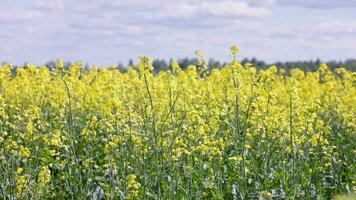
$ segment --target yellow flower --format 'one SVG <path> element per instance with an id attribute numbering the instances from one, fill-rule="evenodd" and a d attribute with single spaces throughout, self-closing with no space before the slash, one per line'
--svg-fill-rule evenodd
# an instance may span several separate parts
<path id="1" fill-rule="evenodd" d="M 57 131 L 53 133 L 51 138 L 50 141 L 50 145 L 52 145 L 56 147 L 60 147 L 62 145 L 61 138 L 61 132 L 59 131 Z"/>
<path id="2" fill-rule="evenodd" d="M 241 164 L 239 163 L 243 160 L 242 159 L 241 157 L 233 156 L 234 157 L 229 157 L 229 160 L 233 162 L 234 162 L 235 165 Z"/>
<path id="3" fill-rule="evenodd" d="M 19 167 L 16 172 L 18 173 L 16 174 L 21 174 L 22 173 L 24 169 L 21 167 Z"/>
<path id="4" fill-rule="evenodd" d="M 341 166 L 352 165 L 352 157 L 356 152 L 352 147 L 353 133 L 356 127 L 356 91 L 355 87 L 356 73 L 343 69 L 331 70 L 323 63 L 318 71 L 306 72 L 299 69 L 285 70 L 274 66 L 261 70 L 249 63 L 242 65 L 236 58 L 239 52 L 238 46 L 231 46 L 232 62 L 220 69 L 207 70 L 207 64 L 203 54 L 197 50 L 197 66 L 191 65 L 184 69 L 175 61 L 171 61 L 171 71 L 152 72 L 153 68 L 150 57 L 141 56 L 138 64 L 126 69 L 125 73 L 110 67 L 94 67 L 85 69 L 82 63 L 78 62 L 66 67 L 62 60 L 58 60 L 56 69 L 49 69 L 43 66 L 37 67 L 32 64 L 15 69 L 9 64 L 1 64 L 0 71 L 0 158 L 2 166 L 13 166 L 6 171 L 16 185 L 17 199 L 36 198 L 53 198 L 49 193 L 78 192 L 81 177 L 86 184 L 82 187 L 97 185 L 97 192 L 108 198 L 115 194 L 127 199 L 159 198 L 155 191 L 161 189 L 161 198 L 171 198 L 166 191 L 178 198 L 184 197 L 179 192 L 187 191 L 200 197 L 205 192 L 207 198 L 216 198 L 208 188 L 220 193 L 220 183 L 237 186 L 235 191 L 247 189 L 239 183 L 240 178 L 253 178 L 250 173 L 271 173 L 264 167 L 256 170 L 255 164 L 268 157 L 268 165 L 273 166 L 276 177 L 283 168 L 283 179 L 288 186 L 292 171 L 300 173 L 301 182 L 310 183 L 310 172 L 316 173 L 316 177 L 322 177 L 321 171 L 338 171 L 344 176 L 344 171 L 336 170 Z M 335 191 L 341 191 L 353 184 L 348 176 L 335 186 Z M 247 184 L 248 191 L 239 191 L 242 195 L 256 189 L 254 184 Z M 271 198 L 269 191 L 259 191 L 260 198 Z M 289 187 L 295 187 L 296 195 L 301 193 L 301 186 L 296 184 Z M 324 196 L 322 188 L 316 188 L 317 196 Z M 213 177 L 226 172 L 223 178 L 215 181 Z M 145 182 L 145 189 L 141 188 L 140 181 Z M 294 164 L 293 170 L 284 170 Z M 61 182 L 67 183 L 68 187 L 62 187 Z M 203 186 L 205 191 L 196 191 Z M 264 184 L 259 188 L 270 188 Z M 305 165 L 309 170 L 300 169 Z M 184 183 L 188 177 L 189 184 Z"/>
<path id="5" fill-rule="evenodd" d="M 25 158 L 30 156 L 30 150 L 26 147 L 20 146 L 20 156 Z"/>
<path id="6" fill-rule="evenodd" d="M 40 186 L 43 187 L 47 186 L 50 183 L 51 179 L 51 173 L 47 166 L 43 166 L 40 170 L 38 174 L 38 176 L 37 181 Z"/>
<path id="7" fill-rule="evenodd" d="M 24 176 L 17 176 L 16 179 L 16 192 L 19 197 L 24 191 L 25 190 L 27 189 L 28 182 L 26 177 Z"/>
<path id="8" fill-rule="evenodd" d="M 136 175 L 132 174 L 131 174 L 126 177 L 127 187 L 127 198 L 129 199 L 133 199 L 137 197 L 138 195 L 139 189 L 141 185 L 136 180 Z"/>
<path id="9" fill-rule="evenodd" d="M 328 70 L 328 66 L 324 63 L 320 65 L 319 70 L 319 71 L 324 72 L 327 70 Z"/>

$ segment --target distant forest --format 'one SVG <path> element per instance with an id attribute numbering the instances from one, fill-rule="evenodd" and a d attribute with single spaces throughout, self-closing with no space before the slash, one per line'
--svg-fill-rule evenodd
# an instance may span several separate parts
<path id="1" fill-rule="evenodd" d="M 254 58 L 250 59 L 246 58 L 240 61 L 243 66 L 247 63 L 251 64 L 259 70 L 265 69 L 275 64 L 279 69 L 283 69 L 288 72 L 294 68 L 298 68 L 304 71 L 304 72 L 315 71 L 318 69 L 321 63 L 326 63 L 329 67 L 332 70 L 336 68 L 342 67 L 348 70 L 355 72 L 356 70 L 356 59 L 350 59 L 343 61 L 332 61 L 324 62 L 319 60 L 301 61 L 282 62 L 268 63 L 264 61 Z M 152 61 L 152 65 L 154 68 L 154 72 L 158 73 L 160 71 L 164 71 L 170 69 L 170 64 L 172 60 L 155 59 Z M 198 65 L 199 59 L 195 58 L 184 58 L 176 60 L 180 67 L 184 70 L 190 65 Z M 218 61 L 214 59 L 210 59 L 206 61 L 206 65 L 208 66 L 209 70 L 216 68 L 221 68 L 228 63 Z M 120 62 L 114 67 L 120 70 L 120 71 L 125 72 L 128 66 L 134 67 L 135 63 L 130 59 L 128 63 L 129 64 L 125 65 Z M 50 61 L 44 65 L 50 68 L 54 68 L 56 65 L 56 61 Z M 65 68 L 72 64 L 69 62 L 65 62 Z M 86 64 L 85 67 L 90 68 L 89 64 Z"/>

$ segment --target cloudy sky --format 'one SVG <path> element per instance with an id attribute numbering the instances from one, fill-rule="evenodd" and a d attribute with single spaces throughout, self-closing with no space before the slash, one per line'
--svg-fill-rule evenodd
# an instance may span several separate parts
<path id="1" fill-rule="evenodd" d="M 356 0 L 213 0 L 61 0 L 0 0 L 0 61 L 6 61 L 16 64 L 21 64 L 29 62 L 39 65 L 58 58 L 71 61 L 80 61 L 103 65 L 116 64 L 119 60 L 126 64 L 128 59 L 135 58 L 139 55 L 145 55 L 155 58 L 173 58 L 192 57 L 197 49 L 201 50 L 206 56 L 221 60 L 228 60 L 228 48 L 233 44 L 240 46 L 241 52 L 240 57 L 256 57 L 270 62 L 277 61 L 314 59 L 319 58 L 323 60 L 341 60 L 349 58 L 356 58 Z"/>

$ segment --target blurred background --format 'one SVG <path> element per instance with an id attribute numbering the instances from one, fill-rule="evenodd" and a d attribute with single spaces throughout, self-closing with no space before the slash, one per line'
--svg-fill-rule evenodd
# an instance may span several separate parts
<path id="1" fill-rule="evenodd" d="M 180 64 L 184 66 L 195 62 L 194 51 L 199 49 L 209 60 L 209 66 L 219 66 L 229 60 L 228 47 L 236 43 L 241 49 L 239 59 L 263 67 L 270 64 L 285 65 L 292 65 L 303 68 L 317 66 L 322 62 L 332 61 L 331 65 L 345 65 L 351 70 L 356 70 L 356 31 L 356 0 L 233 0 L 97 0 L 0 0 L 0 62 L 9 62 L 19 66 L 28 63 L 52 65 L 56 59 L 61 58 L 69 63 L 79 60 L 88 65 L 95 63 L 101 66 L 107 66 L 113 64 L 123 67 L 135 63 L 137 55 L 146 55 L 155 59 L 154 64 L 157 68 L 163 68 L 168 65 L 170 59 L 178 59 Z"/>

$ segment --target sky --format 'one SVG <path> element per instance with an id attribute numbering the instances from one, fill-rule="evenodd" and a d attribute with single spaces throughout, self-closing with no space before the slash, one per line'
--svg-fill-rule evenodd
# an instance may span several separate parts
<path id="1" fill-rule="evenodd" d="M 195 50 L 200 50 L 206 57 L 224 61 L 229 59 L 229 47 L 235 44 L 240 47 L 240 58 L 255 57 L 269 62 L 320 59 L 325 61 L 332 60 L 342 60 L 350 58 L 356 58 L 356 0 L 204 0 L 50 0 L 0 0 L 0 60 L 20 65 L 26 62 L 41 65 L 50 60 L 62 59 L 70 62 L 79 61 L 91 64 L 95 63 L 104 66 L 121 62 L 126 64 L 129 59 L 142 55 L 162 59 L 193 57 Z"/>

